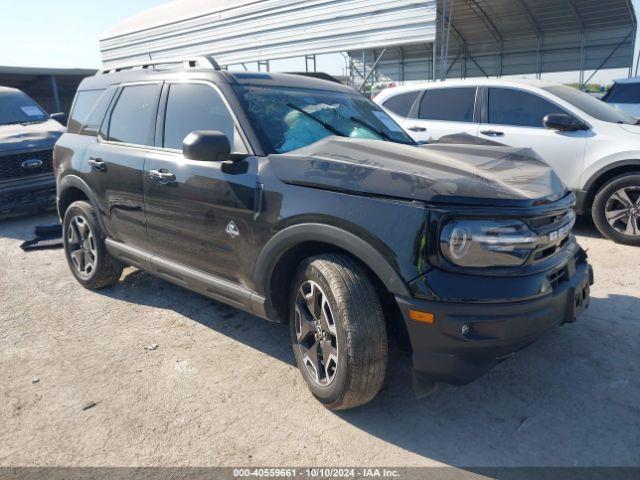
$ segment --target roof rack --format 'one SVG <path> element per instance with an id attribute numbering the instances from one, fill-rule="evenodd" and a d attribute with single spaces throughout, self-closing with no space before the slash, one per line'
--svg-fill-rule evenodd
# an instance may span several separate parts
<path id="1" fill-rule="evenodd" d="M 147 61 L 143 61 L 124 64 L 99 70 L 97 74 L 106 74 L 118 72 L 125 70 L 142 69 L 146 69 L 155 67 L 159 65 L 163 65 L 182 64 L 184 69 L 201 68 L 206 69 L 221 70 L 220 66 L 212 56 L 197 56 L 188 58 L 176 59 L 167 58 L 163 59 L 151 59 Z"/>

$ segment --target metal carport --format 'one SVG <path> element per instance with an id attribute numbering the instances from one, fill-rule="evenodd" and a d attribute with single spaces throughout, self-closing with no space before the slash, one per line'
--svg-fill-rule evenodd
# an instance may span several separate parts
<path id="1" fill-rule="evenodd" d="M 580 71 L 580 83 L 587 83 L 585 72 L 626 67 L 631 75 L 637 18 L 630 0 L 406 0 L 179 0 L 137 15 L 110 30 L 101 39 L 101 52 L 106 68 L 124 63 L 169 57 L 212 54 L 226 68 L 257 61 L 259 67 L 268 69 L 270 60 L 305 56 L 308 70 L 315 69 L 314 56 L 322 53 L 347 52 L 352 83 L 401 82 L 431 79 L 528 74 L 540 75 L 547 72 Z"/>

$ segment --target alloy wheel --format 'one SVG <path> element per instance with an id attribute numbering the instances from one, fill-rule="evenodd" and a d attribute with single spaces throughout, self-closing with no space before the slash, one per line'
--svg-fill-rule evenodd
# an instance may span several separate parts
<path id="1" fill-rule="evenodd" d="M 619 189 L 610 196 L 605 205 L 605 216 L 608 223 L 613 229 L 623 234 L 630 236 L 640 236 L 640 186 L 632 186 Z"/>
<path id="2" fill-rule="evenodd" d="M 339 353 L 335 319 L 326 295 L 320 286 L 315 281 L 307 280 L 300 287 L 296 295 L 295 304 L 295 329 L 297 345 L 304 365 L 309 375 L 318 385 L 327 386 L 334 380 L 338 367 Z"/>
<path id="3" fill-rule="evenodd" d="M 78 275 L 84 278 L 89 278 L 96 269 L 97 257 L 97 250 L 95 240 L 89 224 L 85 218 L 79 215 L 75 215 L 70 221 L 67 233 L 68 254 L 72 264 Z"/>

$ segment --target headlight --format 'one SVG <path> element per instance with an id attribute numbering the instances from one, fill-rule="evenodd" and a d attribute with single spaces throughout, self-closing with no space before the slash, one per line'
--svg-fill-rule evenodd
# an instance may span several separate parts
<path id="1" fill-rule="evenodd" d="M 440 243 L 442 253 L 449 262 L 464 267 L 500 267 L 519 266 L 523 264 L 539 241 L 539 237 L 529 229 L 525 223 L 517 220 L 468 220 L 454 220 L 447 223 L 441 232 Z"/>

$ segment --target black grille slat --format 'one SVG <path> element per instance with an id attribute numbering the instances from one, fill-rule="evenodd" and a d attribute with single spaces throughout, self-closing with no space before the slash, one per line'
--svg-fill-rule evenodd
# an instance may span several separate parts
<path id="1" fill-rule="evenodd" d="M 42 151 L 29 152 L 0 156 L 0 181 L 17 178 L 33 176 L 52 172 L 52 150 L 40 150 Z M 23 167 L 22 163 L 31 159 L 41 160 L 43 164 L 36 167 Z"/>
<path id="2" fill-rule="evenodd" d="M 565 226 L 575 218 L 572 209 L 567 209 L 563 211 L 527 219 L 527 223 L 538 235 L 545 236 Z M 569 240 L 568 236 L 556 241 L 550 239 L 547 245 L 540 245 L 533 255 L 531 261 L 536 262 L 543 260 L 552 256 L 562 250 Z"/>

